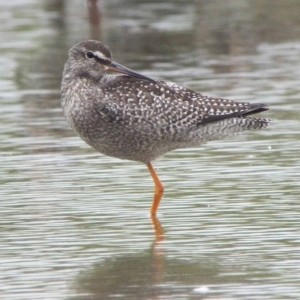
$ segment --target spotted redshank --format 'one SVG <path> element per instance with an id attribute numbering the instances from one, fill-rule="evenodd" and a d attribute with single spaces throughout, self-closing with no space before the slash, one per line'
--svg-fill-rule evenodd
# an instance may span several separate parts
<path id="1" fill-rule="evenodd" d="M 163 194 L 164 188 L 151 163 L 155 159 L 174 149 L 199 146 L 205 142 L 228 136 L 244 130 L 259 129 L 267 127 L 269 123 L 267 119 L 247 117 L 253 114 L 268 110 L 265 104 L 257 103 L 236 102 L 226 99 L 209 97 L 171 82 L 155 80 L 140 74 L 113 61 L 109 48 L 99 41 L 89 40 L 75 44 L 69 51 L 69 56 L 64 68 L 61 93 L 62 105 L 66 119 L 74 130 L 84 141 L 102 154 L 118 158 L 142 162 L 146 164 L 155 184 L 154 198 L 151 209 L 151 215 L 155 216 Z"/>

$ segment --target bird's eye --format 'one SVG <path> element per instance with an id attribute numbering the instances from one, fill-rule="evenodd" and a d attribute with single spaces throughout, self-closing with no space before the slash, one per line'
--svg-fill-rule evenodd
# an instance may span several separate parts
<path id="1" fill-rule="evenodd" d="M 90 51 L 89 50 L 86 54 L 86 57 L 90 59 L 93 58 L 94 58 L 94 53 Z"/>

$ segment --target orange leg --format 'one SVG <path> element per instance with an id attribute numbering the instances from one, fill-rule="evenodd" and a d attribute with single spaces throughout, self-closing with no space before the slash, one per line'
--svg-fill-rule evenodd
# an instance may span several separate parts
<path id="1" fill-rule="evenodd" d="M 151 163 L 150 162 L 146 164 L 154 182 L 155 186 L 154 198 L 151 209 L 151 216 L 156 216 L 156 213 L 158 209 L 159 205 L 163 195 L 164 189 L 164 188 L 158 177 Z"/>

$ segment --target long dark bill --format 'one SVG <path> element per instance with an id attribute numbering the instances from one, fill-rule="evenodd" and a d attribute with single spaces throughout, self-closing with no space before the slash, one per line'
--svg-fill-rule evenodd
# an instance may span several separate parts
<path id="1" fill-rule="evenodd" d="M 124 66 L 113 61 L 112 61 L 108 67 L 109 70 L 127 75 L 128 76 L 140 79 L 149 81 L 155 84 L 156 82 L 156 81 L 150 78 L 136 72 Z"/>

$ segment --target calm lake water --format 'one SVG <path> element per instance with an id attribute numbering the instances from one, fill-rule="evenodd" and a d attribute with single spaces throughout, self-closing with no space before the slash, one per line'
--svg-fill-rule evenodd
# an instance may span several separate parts
<path id="1" fill-rule="evenodd" d="M 0 298 L 12 300 L 57 299 L 188 299 L 217 300 L 299 299 L 300 295 L 300 162 L 299 158 L 300 140 L 300 2 L 291 0 L 171 1 L 101 0 L 98 8 L 88 7 L 85 1 L 65 1 L 11 0 L 1 4 L 0 48 L 1 52 L 0 95 Z M 165 186 L 165 193 L 157 220 L 150 221 L 149 214 L 153 193 L 153 183 L 145 165 L 103 156 L 91 149 L 73 133 L 63 117 L 60 105 L 60 90 L 61 74 L 68 50 L 74 43 L 89 38 L 100 39 L 110 46 L 116 61 L 154 78 L 170 80 L 210 95 L 269 104 L 271 110 L 263 114 L 274 121 L 267 130 L 246 133 L 226 140 L 212 142 L 195 149 L 176 150 L 153 162 Z"/>

